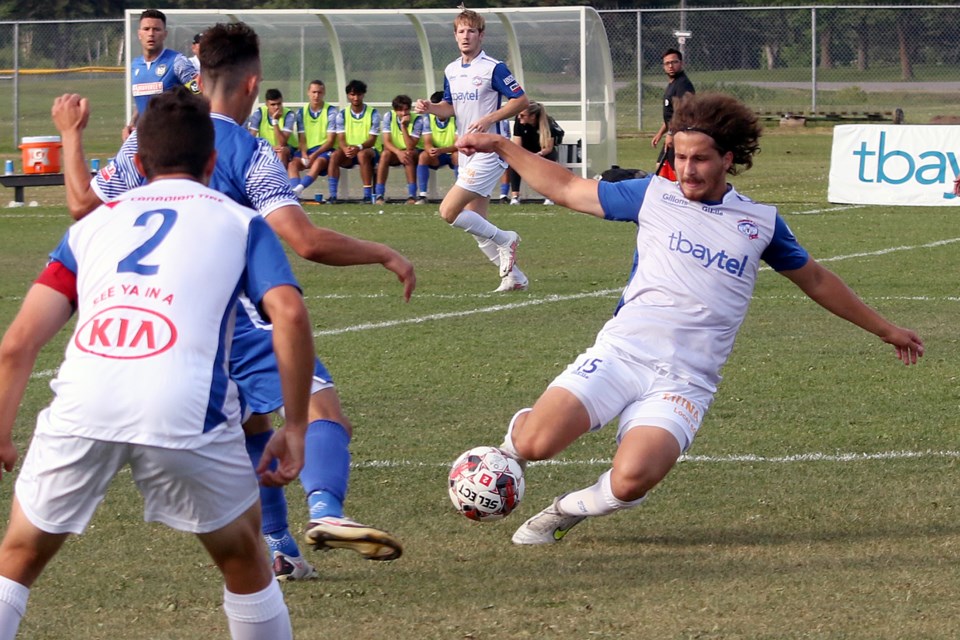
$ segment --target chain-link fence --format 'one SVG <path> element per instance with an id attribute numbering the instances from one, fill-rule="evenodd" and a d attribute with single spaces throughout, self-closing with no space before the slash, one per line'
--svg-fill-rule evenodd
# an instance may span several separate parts
<path id="1" fill-rule="evenodd" d="M 885 117 L 901 108 L 908 123 L 925 123 L 960 115 L 957 98 L 960 80 L 960 5 L 926 6 L 732 8 L 600 11 L 611 48 L 617 100 L 618 132 L 656 129 L 660 123 L 660 102 L 666 82 L 660 56 L 669 46 L 683 50 L 687 71 L 699 91 L 714 89 L 735 94 L 754 108 L 768 113 L 803 112 L 850 118 L 873 113 Z M 0 102 L 0 127 L 9 133 L 0 137 L 0 152 L 12 153 L 23 136 L 55 134 L 49 115 L 53 98 L 65 92 L 77 92 L 89 97 L 94 108 L 87 138 L 89 148 L 104 154 L 119 144 L 125 104 L 123 19 L 95 21 L 0 22 Z M 509 60 L 508 51 L 492 52 Z"/>
<path id="2" fill-rule="evenodd" d="M 891 118 L 901 108 L 908 122 L 920 124 L 960 114 L 956 98 L 960 85 L 960 30 L 960 5 L 939 6 L 809 7 L 601 11 L 610 44 L 616 83 L 619 131 L 656 129 L 661 121 L 660 103 L 667 80 L 661 65 L 663 51 L 673 46 L 683 52 L 686 71 L 698 90 L 719 90 L 736 95 L 755 109 L 773 115 L 784 112 L 812 114 L 825 120 Z"/>

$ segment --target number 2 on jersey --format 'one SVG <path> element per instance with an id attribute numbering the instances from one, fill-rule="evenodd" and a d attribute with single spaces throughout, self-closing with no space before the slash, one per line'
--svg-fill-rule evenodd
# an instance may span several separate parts
<path id="1" fill-rule="evenodd" d="M 171 230 L 177 219 L 177 212 L 171 209 L 157 209 L 144 212 L 134 221 L 134 226 L 146 226 L 148 220 L 155 215 L 160 215 L 163 219 L 159 227 L 153 235 L 119 262 L 117 269 L 118 273 L 136 273 L 142 275 L 155 275 L 160 268 L 156 265 L 147 265 L 140 262 L 159 246 Z"/>

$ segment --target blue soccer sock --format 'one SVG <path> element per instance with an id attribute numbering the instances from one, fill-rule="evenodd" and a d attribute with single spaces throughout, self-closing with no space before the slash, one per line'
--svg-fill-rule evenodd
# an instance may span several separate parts
<path id="1" fill-rule="evenodd" d="M 408 183 L 407 185 L 408 193 L 408 197 L 411 198 L 415 198 L 416 196 L 416 183 Z"/>
<path id="2" fill-rule="evenodd" d="M 289 186 L 292 188 L 298 186 L 301 182 L 299 177 L 290 177 L 289 179 L 288 177 Z"/>
<path id="3" fill-rule="evenodd" d="M 510 183 L 501 183 L 500 188 L 500 192 L 501 196 L 506 197 L 508 194 L 510 185 L 508 184 Z"/>
<path id="4" fill-rule="evenodd" d="M 283 488 L 279 487 L 267 487 L 260 484 L 259 488 L 262 513 L 262 531 L 263 535 L 276 534 L 288 529 L 287 513 L 287 503 Z M 266 446 L 273 434 L 273 430 L 245 437 L 246 449 L 254 468 L 259 464 Z M 278 461 L 274 460 L 271 469 L 275 469 Z"/>
<path id="5" fill-rule="evenodd" d="M 385 197 L 385 187 L 386 187 L 385 183 L 376 183 L 374 191 L 374 195 L 381 197 Z"/>
<path id="6" fill-rule="evenodd" d="M 368 203 L 372 201 L 373 189 L 372 185 L 363 185 L 363 200 Z"/>
<path id="7" fill-rule="evenodd" d="M 287 556 L 296 558 L 300 556 L 300 551 L 296 542 L 287 528 L 282 531 L 264 535 L 265 540 L 271 553 L 278 551 Z"/>
<path id="8" fill-rule="evenodd" d="M 307 175 L 300 180 L 300 183 L 305 189 L 312 185 L 316 179 L 309 175 Z"/>
<path id="9" fill-rule="evenodd" d="M 421 194 L 426 194 L 428 189 L 429 175 L 429 168 L 425 165 L 418 165 L 417 170 L 417 177 Z"/>
<path id="10" fill-rule="evenodd" d="M 338 192 L 339 178 L 332 177 L 328 177 L 329 198 L 332 200 L 336 200 L 338 197 Z"/>
<path id="11" fill-rule="evenodd" d="M 305 462 L 300 478 L 307 496 L 311 521 L 326 516 L 343 517 L 343 504 L 347 492 L 351 458 L 349 448 L 350 436 L 341 423 L 328 420 L 316 420 L 308 426 L 305 444 Z"/>

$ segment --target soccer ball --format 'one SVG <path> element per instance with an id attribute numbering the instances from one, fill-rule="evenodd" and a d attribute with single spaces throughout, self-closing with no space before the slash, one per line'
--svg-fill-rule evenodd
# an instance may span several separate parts
<path id="1" fill-rule="evenodd" d="M 525 485 L 523 470 L 518 462 L 500 449 L 488 446 L 481 446 L 470 449 L 459 456 L 453 464 L 449 476 L 449 496 L 455 508 L 469 519 L 479 521 L 490 521 L 503 518 L 514 510 L 523 498 Z"/>

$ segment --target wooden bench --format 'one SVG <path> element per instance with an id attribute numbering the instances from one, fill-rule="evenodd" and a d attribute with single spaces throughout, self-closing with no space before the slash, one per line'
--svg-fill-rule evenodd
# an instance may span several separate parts
<path id="1" fill-rule="evenodd" d="M 0 176 L 0 185 L 14 189 L 14 202 L 22 204 L 25 202 L 24 192 L 26 187 L 55 186 L 64 186 L 64 177 L 63 173 L 45 173 L 43 174 L 16 174 Z"/>

